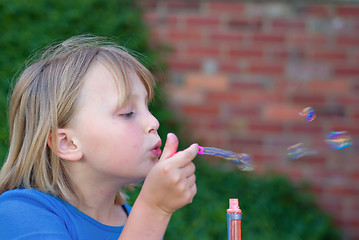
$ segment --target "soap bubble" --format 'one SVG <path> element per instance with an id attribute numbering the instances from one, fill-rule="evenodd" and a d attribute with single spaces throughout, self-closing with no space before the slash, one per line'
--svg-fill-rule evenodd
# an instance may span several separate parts
<path id="1" fill-rule="evenodd" d="M 299 114 L 301 116 L 305 118 L 305 121 L 309 122 L 313 121 L 316 117 L 316 114 L 313 108 L 311 107 L 307 107 L 303 109 Z"/>
<path id="2" fill-rule="evenodd" d="M 237 155 L 236 154 L 236 158 L 230 158 L 230 160 L 233 164 L 237 165 L 238 164 L 246 163 L 250 163 L 251 160 L 248 154 L 242 153 Z"/>
<path id="3" fill-rule="evenodd" d="M 254 170 L 253 164 L 252 166 L 251 163 L 251 159 L 249 155 L 244 153 L 243 153 L 236 155 L 236 158 L 229 158 L 232 164 L 237 165 L 238 168 L 243 171 L 250 171 Z"/>
<path id="4" fill-rule="evenodd" d="M 334 131 L 330 133 L 329 133 L 326 140 L 327 144 L 334 150 L 338 150 L 346 148 L 352 145 L 352 139 L 350 135 L 345 131 Z"/>
<path id="5" fill-rule="evenodd" d="M 306 156 L 313 155 L 317 154 L 317 152 L 313 150 L 310 150 L 306 147 L 305 147 L 303 143 L 298 143 L 296 144 L 291 146 L 287 148 L 288 158 L 291 160 L 296 160 L 302 157 Z"/>
<path id="6" fill-rule="evenodd" d="M 250 171 L 254 170 L 254 168 L 251 164 L 251 158 L 246 154 L 245 153 L 237 154 L 231 151 L 221 149 L 212 147 L 205 147 L 199 146 L 199 149 L 198 154 L 202 154 L 214 156 L 223 158 L 230 161 L 232 164 L 237 165 L 238 168 L 243 171 Z"/>

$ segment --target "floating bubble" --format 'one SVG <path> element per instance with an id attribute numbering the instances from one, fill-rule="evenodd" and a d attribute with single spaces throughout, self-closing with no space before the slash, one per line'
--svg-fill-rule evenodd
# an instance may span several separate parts
<path id="1" fill-rule="evenodd" d="M 329 133 L 326 140 L 327 144 L 334 150 L 338 150 L 346 148 L 352 145 L 352 139 L 350 135 L 345 131 L 335 131 L 330 133 Z"/>
<path id="2" fill-rule="evenodd" d="M 313 108 L 311 107 L 307 107 L 303 109 L 299 114 L 301 116 L 305 118 L 305 121 L 309 122 L 313 121 L 316 117 L 316 114 Z"/>
<path id="3" fill-rule="evenodd" d="M 235 154 L 235 153 L 230 151 L 217 148 L 209 147 L 203 147 L 199 146 L 199 149 L 198 154 L 202 154 L 219 157 L 223 158 L 230 161 L 232 164 L 237 165 L 240 170 L 245 171 L 251 171 L 254 169 L 250 162 L 251 162 L 251 158 L 247 154 L 243 153 L 239 154 Z"/>
<path id="4" fill-rule="evenodd" d="M 298 143 L 296 144 L 291 146 L 287 148 L 288 158 L 291 160 L 296 160 L 302 157 L 310 155 L 315 155 L 317 152 L 313 150 L 309 150 L 309 149 L 305 147 L 303 143 Z"/>

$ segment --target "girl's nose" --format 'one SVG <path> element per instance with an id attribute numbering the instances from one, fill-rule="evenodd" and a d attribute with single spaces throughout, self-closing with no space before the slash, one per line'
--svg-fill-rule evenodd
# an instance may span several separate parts
<path id="1" fill-rule="evenodd" d="M 148 112 L 147 127 L 146 132 L 148 133 L 157 132 L 158 129 L 160 125 L 158 120 L 151 114 L 153 113 Z"/>

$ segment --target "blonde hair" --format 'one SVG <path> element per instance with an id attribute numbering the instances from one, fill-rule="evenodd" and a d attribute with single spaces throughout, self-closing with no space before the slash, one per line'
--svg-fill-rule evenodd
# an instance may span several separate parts
<path id="1" fill-rule="evenodd" d="M 47 144 L 48 137 L 59 128 L 66 126 L 73 114 L 81 87 L 84 81 L 84 77 L 94 61 L 102 62 L 111 71 L 117 83 L 119 94 L 119 105 L 124 104 L 130 93 L 131 85 L 130 74 L 134 72 L 138 75 L 144 84 L 150 99 L 152 98 L 154 81 L 152 74 L 134 57 L 124 48 L 96 36 L 82 35 L 73 37 L 60 44 L 48 47 L 39 59 L 25 69 L 18 79 L 12 93 L 9 112 L 10 136 L 10 146 L 7 158 L 0 172 L 0 194 L 6 191 L 20 187 L 36 189 L 54 196 L 58 196 L 68 201 L 79 202 L 81 195 L 76 186 L 72 183 L 64 162 L 56 153 L 56 149 L 51 149 Z M 124 203 L 124 198 L 120 190 L 116 196 L 115 203 L 120 204 Z M 53 146 L 56 146 L 56 134 L 51 135 Z"/>

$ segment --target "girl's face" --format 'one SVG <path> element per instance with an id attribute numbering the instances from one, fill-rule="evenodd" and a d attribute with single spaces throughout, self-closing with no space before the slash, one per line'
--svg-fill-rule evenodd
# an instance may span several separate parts
<path id="1" fill-rule="evenodd" d="M 106 67 L 100 63 L 95 63 L 88 72 L 85 78 L 85 82 L 81 91 L 77 108 L 68 128 L 72 131 L 76 142 L 74 143 L 81 151 L 83 156 L 80 161 L 81 173 L 86 174 L 93 179 L 114 180 L 121 185 L 142 181 L 149 171 L 161 155 L 161 141 L 157 131 L 159 127 L 159 121 L 148 111 L 148 94 L 143 84 L 139 78 L 134 72 L 132 75 L 132 92 L 130 98 L 124 107 L 119 108 L 118 103 L 118 93 L 115 81 L 113 77 Z"/>

